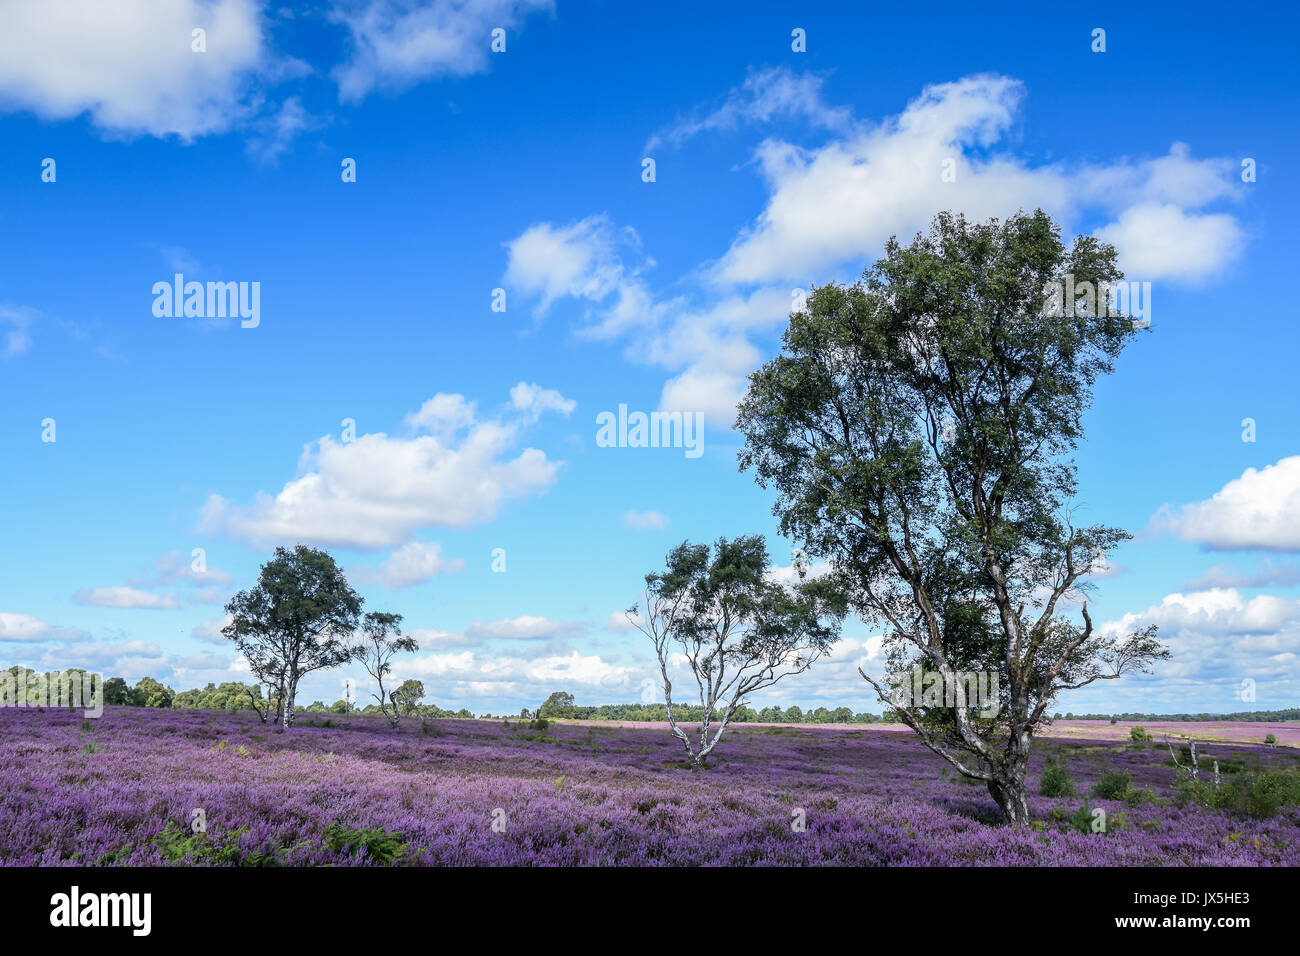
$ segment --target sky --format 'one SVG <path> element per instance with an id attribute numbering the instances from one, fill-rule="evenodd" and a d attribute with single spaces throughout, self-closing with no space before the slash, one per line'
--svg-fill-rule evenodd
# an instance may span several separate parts
<path id="1" fill-rule="evenodd" d="M 1228 712 L 1300 705 L 1300 420 L 1297 416 L 1293 225 L 1300 213 L 1296 176 L 1297 15 L 1181 5 L 1059 4 L 1037 10 L 787 3 L 629 5 L 591 0 L 344 0 L 282 5 L 251 0 L 7 0 L 0 20 L 0 663 L 156 677 L 178 690 L 249 675 L 220 630 L 228 597 L 251 584 L 276 545 L 313 544 L 334 554 L 370 610 L 398 612 L 421 649 L 396 661 L 394 677 L 422 679 L 428 703 L 509 714 L 564 689 L 582 705 L 662 700 L 652 648 L 622 615 L 675 543 L 765 533 L 776 572 L 793 560 L 770 512 L 774 498 L 738 467 L 734 411 L 749 372 L 774 355 L 798 289 L 857 278 L 894 234 L 907 241 L 945 208 L 982 220 L 1043 207 L 1071 237 L 1090 233 L 1114 244 L 1129 281 L 1150 282 L 1150 326 L 1098 386 L 1078 456 L 1080 515 L 1131 530 L 1090 600 L 1094 621 L 1111 630 L 1158 624 L 1174 655 L 1152 673 L 1064 694 L 1060 712 Z M 881 710 L 856 668 L 881 673 L 880 630 L 851 617 L 829 658 L 750 703 Z M 684 410 L 704 421 L 699 449 L 604 447 L 596 421 L 619 410 Z M 159 302 L 179 273 L 185 282 L 245 283 L 244 314 L 174 315 Z M 350 679 L 363 703 L 372 691 L 359 668 L 310 675 L 298 699 L 336 701 Z"/>

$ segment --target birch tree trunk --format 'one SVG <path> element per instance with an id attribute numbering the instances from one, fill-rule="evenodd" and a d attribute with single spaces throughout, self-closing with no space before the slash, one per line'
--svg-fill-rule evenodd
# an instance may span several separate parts
<path id="1" fill-rule="evenodd" d="M 296 681 L 291 680 L 286 684 L 285 691 L 282 700 L 282 725 L 285 730 L 289 729 L 293 723 L 294 715 L 294 702 L 296 694 Z"/>

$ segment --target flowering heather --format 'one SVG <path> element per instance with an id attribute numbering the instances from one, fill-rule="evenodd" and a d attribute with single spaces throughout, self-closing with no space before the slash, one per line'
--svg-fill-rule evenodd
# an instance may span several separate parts
<path id="1" fill-rule="evenodd" d="M 660 729 L 553 724 L 542 732 L 499 721 L 405 721 L 393 730 L 381 719 L 304 714 L 289 733 L 263 725 L 250 713 L 108 708 L 103 718 L 83 724 L 79 714 L 25 709 L 0 710 L 0 862 L 9 865 L 285 864 L 290 865 L 659 865 L 1300 865 L 1300 812 L 1293 806 L 1266 820 L 1169 802 L 1173 771 L 1164 745 L 1095 744 L 1055 740 L 1037 746 L 1030 769 L 1032 830 L 1015 831 L 991 823 L 997 810 L 983 787 L 953 779 L 945 764 L 909 735 L 870 728 L 735 727 L 704 772 L 683 770 L 681 746 Z M 1068 823 L 1103 772 L 1128 770 L 1134 787 L 1153 789 L 1158 800 L 1135 805 L 1090 797 L 1109 814 L 1110 833 L 1080 834 Z M 1296 767 L 1300 756 L 1285 749 L 1217 743 L 1207 746 L 1201 766 Z M 1080 796 L 1052 799 L 1037 796 L 1037 779 L 1047 754 L 1067 757 Z M 203 809 L 206 832 L 191 832 L 194 810 Z"/>
<path id="2" fill-rule="evenodd" d="M 1047 730 L 1047 736 L 1112 741 L 1129 741 L 1132 726 L 1142 726 L 1156 741 L 1163 742 L 1166 734 L 1174 741 L 1183 738 L 1193 737 L 1200 741 L 1217 741 L 1251 743 L 1262 743 L 1268 734 L 1273 734 L 1279 747 L 1300 747 L 1300 722 L 1202 721 L 1119 721 L 1113 725 L 1106 721 L 1072 720 L 1059 720 L 1053 722 Z"/>

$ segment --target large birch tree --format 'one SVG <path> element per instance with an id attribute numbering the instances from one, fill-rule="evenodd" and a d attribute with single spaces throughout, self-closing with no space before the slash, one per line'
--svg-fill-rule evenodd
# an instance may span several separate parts
<path id="1" fill-rule="evenodd" d="M 754 373 L 736 425 L 746 438 L 739 462 L 778 495 L 774 510 L 784 533 L 830 564 L 854 609 L 886 631 L 887 674 L 862 676 L 923 742 L 965 775 L 985 782 L 1006 823 L 1028 826 L 1026 771 L 1033 736 L 1049 719 L 1047 708 L 1060 692 L 1115 678 L 1168 656 L 1151 629 L 1123 635 L 1095 628 L 1086 598 L 1106 553 L 1130 536 L 1118 528 L 1075 522 L 1076 469 L 1072 458 L 1095 385 L 1136 333 L 1131 317 L 1107 306 L 1106 293 L 1122 278 L 1113 247 L 1081 235 L 1067 249 L 1050 217 L 1039 211 L 978 225 L 947 213 L 935 217 L 930 232 L 904 247 L 893 239 L 858 284 L 819 286 L 790 320 L 781 354 Z M 914 666 L 949 677 L 955 685 L 950 705 L 898 695 L 896 678 Z M 958 673 L 993 669 L 999 678 L 996 707 L 968 699 Z"/>

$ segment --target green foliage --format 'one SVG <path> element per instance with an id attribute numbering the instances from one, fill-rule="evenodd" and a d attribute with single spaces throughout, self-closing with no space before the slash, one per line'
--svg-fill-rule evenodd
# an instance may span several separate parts
<path id="1" fill-rule="evenodd" d="M 413 679 L 408 679 L 392 692 L 391 699 L 399 715 L 404 716 L 414 716 L 420 700 L 425 696 L 425 688 L 421 681 Z"/>
<path id="2" fill-rule="evenodd" d="M 735 425 L 745 438 L 739 464 L 775 493 L 780 532 L 832 567 L 831 577 L 859 614 L 882 624 L 889 675 L 942 653 L 947 670 L 1001 673 L 997 716 L 980 718 L 954 707 L 894 701 L 935 751 L 957 754 L 993 774 L 1007 775 L 1005 793 L 1021 788 L 1022 742 L 1041 723 L 1056 692 L 1168 658 L 1152 625 L 1128 634 L 1094 632 L 1085 608 L 1077 621 L 1056 599 L 1087 579 L 1101 557 L 1130 536 L 1105 524 L 1080 527 L 1068 520 L 1078 489 L 1073 459 L 1096 383 L 1136 334 L 1131 318 L 1073 302 L 1058 310 L 1043 301 L 1048 289 L 1103 289 L 1122 278 L 1114 247 L 1084 234 L 1067 247 L 1051 217 L 1040 210 L 978 224 L 948 212 L 934 216 L 929 232 L 905 244 L 892 237 L 858 283 L 817 286 L 784 330 L 781 353 L 753 373 Z"/>
<path id="3" fill-rule="evenodd" d="M 1124 799 L 1131 788 L 1131 774 L 1127 771 L 1110 770 L 1103 772 L 1098 782 L 1093 788 L 1093 793 L 1101 798 L 1119 800 Z"/>
<path id="4" fill-rule="evenodd" d="M 169 821 L 162 832 L 155 836 L 153 841 L 170 863 L 191 866 L 199 864 L 224 865 L 239 865 L 249 867 L 269 867 L 280 866 L 279 851 L 252 850 L 246 853 L 239 848 L 239 840 L 248 830 L 247 826 L 232 830 L 195 832 Z"/>
<path id="5" fill-rule="evenodd" d="M 571 719 L 575 717 L 575 703 L 573 694 L 566 692 L 558 691 L 551 694 L 538 710 L 537 714 L 538 718 L 552 719 Z"/>
<path id="6" fill-rule="evenodd" d="M 401 862 L 410 849 L 403 841 L 403 835 L 396 831 L 387 831 L 378 826 L 362 830 L 350 828 L 336 821 L 326 828 L 323 842 L 330 850 L 347 852 L 359 861 L 372 861 L 385 865 L 391 865 Z"/>
<path id="7" fill-rule="evenodd" d="M 1149 742 L 1153 740 L 1153 736 L 1141 726 L 1133 726 L 1130 731 L 1130 740 L 1134 742 Z"/>
<path id="8" fill-rule="evenodd" d="M 1058 763 L 1055 758 L 1049 757 L 1046 761 L 1040 779 L 1040 795 L 1047 797 L 1074 797 L 1077 792 L 1076 785 L 1068 771 L 1067 761 L 1063 759 Z"/>
<path id="9" fill-rule="evenodd" d="M 172 689 L 149 677 L 144 677 L 135 686 L 132 691 L 133 701 L 136 706 L 166 708 L 172 706 L 175 693 Z"/>
<path id="10" fill-rule="evenodd" d="M 104 704 L 110 706 L 123 706 L 134 705 L 134 700 L 130 689 L 125 680 L 121 676 L 108 678 L 103 684 Z"/>
<path id="11" fill-rule="evenodd" d="M 172 707 L 190 709 L 220 710 L 231 712 L 246 710 L 263 709 L 262 690 L 259 685 L 248 685 L 238 682 L 224 682 L 218 685 L 210 682 L 203 688 L 188 690 L 176 694 L 172 702 Z M 254 700 L 259 704 L 258 708 L 253 707 Z"/>
<path id="12" fill-rule="evenodd" d="M 1243 771 L 1226 780 L 1217 788 L 1207 781 L 1179 774 L 1174 783 L 1175 798 L 1181 803 L 1194 803 L 1213 808 L 1246 814 L 1257 819 L 1265 819 L 1276 815 L 1284 809 L 1300 806 L 1300 770 L 1273 770 Z"/>
<path id="13" fill-rule="evenodd" d="M 344 643 L 359 627 L 362 602 L 332 557 L 323 551 L 298 544 L 292 551 L 278 546 L 271 560 L 262 566 L 256 586 L 236 594 L 224 608 L 232 619 L 222 633 L 235 644 L 260 682 L 283 689 L 285 698 L 284 726 L 292 724 L 297 683 L 304 674 L 340 665 L 351 658 L 351 649 Z"/>

